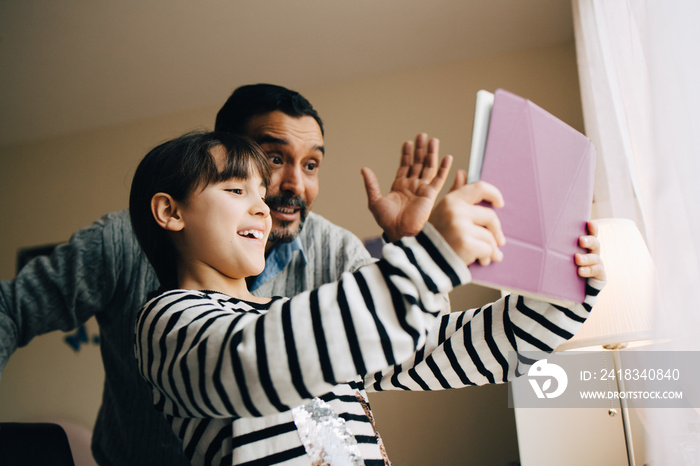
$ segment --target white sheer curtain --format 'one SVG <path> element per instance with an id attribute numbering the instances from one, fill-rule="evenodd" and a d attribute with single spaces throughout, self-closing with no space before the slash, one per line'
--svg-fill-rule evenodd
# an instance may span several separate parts
<path id="1" fill-rule="evenodd" d="M 641 231 L 645 231 L 646 224 L 641 206 L 641 164 L 639 159 L 645 157 L 644 152 L 651 150 L 649 122 L 650 109 L 649 86 L 638 27 L 639 19 L 629 8 L 629 1 L 573 0 L 573 8 L 577 54 L 585 125 L 587 134 L 595 143 L 597 150 L 597 161 L 594 208 L 593 215 L 598 218 L 611 217 L 630 218 L 636 222 Z"/>
<path id="2" fill-rule="evenodd" d="M 700 2 L 696 0 L 573 0 L 578 60 L 586 131 L 598 148 L 598 165 L 594 214 L 598 217 L 631 217 L 646 234 L 659 276 L 659 292 L 656 300 L 655 329 L 657 340 L 670 342 L 664 348 L 682 351 L 700 350 L 700 159 L 698 144 L 700 136 Z M 651 409 L 646 414 L 648 462 L 655 465 L 700 465 L 700 409 Z M 697 367 L 685 368 L 684 396 L 700 407 L 700 387 L 690 379 L 700 372 L 699 360 Z"/>

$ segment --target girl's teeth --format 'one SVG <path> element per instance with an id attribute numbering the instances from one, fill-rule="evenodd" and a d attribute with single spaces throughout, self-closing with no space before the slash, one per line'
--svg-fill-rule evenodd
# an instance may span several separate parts
<path id="1" fill-rule="evenodd" d="M 257 239 L 262 239 L 263 235 L 263 233 L 257 230 L 248 230 L 240 232 L 239 231 L 239 235 L 244 236 L 252 236 Z"/>

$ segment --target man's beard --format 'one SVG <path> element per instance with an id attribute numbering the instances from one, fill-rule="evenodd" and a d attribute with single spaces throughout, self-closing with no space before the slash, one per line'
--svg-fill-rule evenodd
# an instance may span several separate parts
<path id="1" fill-rule="evenodd" d="M 278 207 L 299 207 L 299 225 L 295 228 L 291 225 L 295 222 L 289 221 L 283 221 L 275 219 L 273 227 L 267 240 L 272 243 L 284 243 L 293 241 L 298 235 L 302 229 L 304 223 L 308 213 L 305 200 L 299 196 L 292 196 L 279 195 L 275 196 L 267 196 L 265 201 L 272 211 Z"/>

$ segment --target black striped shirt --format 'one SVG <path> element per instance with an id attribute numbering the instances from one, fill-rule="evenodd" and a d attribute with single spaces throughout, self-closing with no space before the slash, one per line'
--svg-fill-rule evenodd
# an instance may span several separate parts
<path id="1" fill-rule="evenodd" d="M 173 290 L 147 303 L 138 321 L 136 349 L 140 372 L 152 387 L 156 408 L 162 411 L 183 443 L 183 449 L 194 464 L 385 464 L 385 454 L 371 419 L 365 390 L 428 390 L 503 382 L 514 378 L 516 369 L 506 358 L 509 351 L 551 350 L 577 330 L 586 317 L 601 284 L 591 281 L 585 304 L 566 309 L 512 295 L 480 309 L 441 315 L 443 294 L 470 279 L 469 270 L 430 226 L 425 232 L 384 248 L 384 260 L 344 275 L 341 280 L 288 299 L 279 297 L 264 305 L 245 302 L 217 292 Z"/>

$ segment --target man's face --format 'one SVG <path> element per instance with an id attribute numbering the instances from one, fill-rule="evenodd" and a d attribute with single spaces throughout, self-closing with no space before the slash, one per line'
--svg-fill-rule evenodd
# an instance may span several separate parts
<path id="1" fill-rule="evenodd" d="M 253 117 L 246 127 L 246 134 L 258 143 L 268 155 L 272 171 L 270 183 L 267 192 L 266 201 L 269 206 L 272 219 L 272 229 L 268 243 L 268 249 L 274 243 L 292 241 L 298 234 L 308 213 L 311 209 L 319 190 L 319 169 L 324 156 L 324 142 L 320 127 L 313 117 L 305 116 L 299 118 L 291 117 L 279 111 L 273 112 Z"/>

